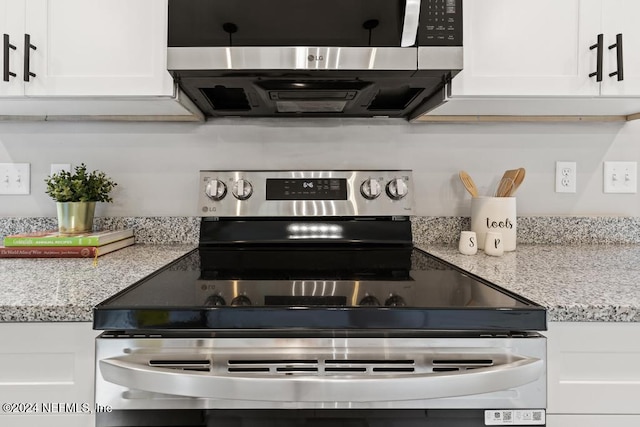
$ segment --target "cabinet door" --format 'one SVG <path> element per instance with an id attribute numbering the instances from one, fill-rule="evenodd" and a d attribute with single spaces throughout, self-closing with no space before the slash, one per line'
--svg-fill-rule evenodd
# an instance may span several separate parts
<path id="1" fill-rule="evenodd" d="M 599 94 L 599 84 L 588 76 L 596 67 L 596 52 L 588 47 L 596 42 L 600 27 L 600 0 L 480 0 L 464 2 L 464 69 L 454 80 L 452 86 L 454 96 L 490 95 L 495 96 L 593 96 Z"/>
<path id="2" fill-rule="evenodd" d="M 22 96 L 24 93 L 24 87 L 22 77 L 23 52 L 24 14 L 24 2 L 15 0 L 0 0 L 0 97 L 7 97 Z M 8 82 L 4 80 L 4 73 L 5 61 L 9 61 L 9 70 L 17 76 L 10 76 Z M 8 50 L 8 57 L 5 53 L 4 42 L 5 34 L 8 35 L 10 44 L 16 47 Z"/>
<path id="3" fill-rule="evenodd" d="M 36 49 L 31 51 L 30 69 L 36 74 L 25 86 L 25 94 L 30 97 L 49 96 L 168 96 L 173 94 L 172 80 L 166 68 L 167 26 L 167 1 L 157 0 L 26 0 L 25 32 L 31 36 L 31 40 Z"/>
<path id="4" fill-rule="evenodd" d="M 91 322 L 75 322 L 35 323 L 0 323 L 0 338 L 2 342 L 0 349 L 0 402 L 10 405 L 0 413 L 0 425 L 14 427 L 92 427 L 94 423 L 94 359 L 95 337 L 98 331 L 93 331 Z"/>
<path id="5" fill-rule="evenodd" d="M 636 420 L 640 417 L 640 406 L 639 402 L 640 390 L 640 340 L 640 323 L 562 322 L 551 322 L 548 326 L 547 336 L 548 372 L 548 413 L 559 415 L 563 414 L 634 415 Z M 603 423 L 602 425 L 625 425 L 621 423 L 612 424 Z M 626 425 L 640 425 L 631 423 Z"/>
<path id="6" fill-rule="evenodd" d="M 603 27 L 605 46 L 605 72 L 601 91 L 602 95 L 640 96 L 640 25 L 638 25 L 638 16 L 640 16 L 640 3 L 636 0 L 605 0 L 603 4 Z M 616 44 L 616 34 L 622 34 L 623 46 L 623 81 L 618 81 L 618 75 L 609 77 L 609 73 L 616 71 L 618 67 L 616 52 L 617 48 L 608 49 L 609 45 Z"/>

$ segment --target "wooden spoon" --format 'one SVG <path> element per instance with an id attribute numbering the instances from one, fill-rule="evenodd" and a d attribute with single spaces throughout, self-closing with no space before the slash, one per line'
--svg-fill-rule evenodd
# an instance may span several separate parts
<path id="1" fill-rule="evenodd" d="M 464 171 L 460 171 L 459 176 L 464 186 L 469 193 L 472 197 L 478 197 L 478 191 L 476 186 L 474 182 L 468 173 Z"/>
<path id="2" fill-rule="evenodd" d="M 513 196 L 520 185 L 523 181 L 525 177 L 526 171 L 526 170 L 522 167 L 518 169 L 518 173 L 514 179 L 514 184 L 508 196 L 511 197 Z"/>
<path id="3" fill-rule="evenodd" d="M 507 197 L 512 192 L 515 185 L 515 181 L 520 170 L 520 169 L 507 170 L 503 175 L 500 181 L 498 188 L 496 192 L 496 197 Z"/>

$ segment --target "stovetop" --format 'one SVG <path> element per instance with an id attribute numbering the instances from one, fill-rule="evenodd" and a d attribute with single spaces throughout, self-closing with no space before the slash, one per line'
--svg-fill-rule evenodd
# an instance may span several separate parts
<path id="1" fill-rule="evenodd" d="M 386 170 L 208 171 L 200 171 L 198 209 L 202 216 L 199 248 L 102 303 L 94 308 L 94 329 L 121 331 L 189 331 L 203 333 L 214 331 L 367 331 L 537 331 L 546 329 L 546 310 L 536 304 L 412 247 L 411 215 L 413 210 L 413 178 L 410 170 Z"/>
<path id="2" fill-rule="evenodd" d="M 409 247 L 312 247 L 299 246 L 292 248 L 256 247 L 198 248 L 94 308 L 94 330 L 274 330 L 278 329 L 439 330 L 537 331 L 546 329 L 546 311 L 532 302 L 461 270 L 423 251 Z"/>

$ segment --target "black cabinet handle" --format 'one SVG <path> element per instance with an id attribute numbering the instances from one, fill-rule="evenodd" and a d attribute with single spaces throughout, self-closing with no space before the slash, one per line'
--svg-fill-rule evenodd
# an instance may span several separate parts
<path id="1" fill-rule="evenodd" d="M 3 42 L 4 40 L 3 47 L 3 62 L 4 66 L 3 73 L 3 80 L 8 82 L 10 77 L 16 77 L 16 74 L 10 71 L 9 49 L 14 49 L 15 51 L 16 47 L 10 43 L 9 35 L 4 33 Z"/>
<path id="2" fill-rule="evenodd" d="M 30 53 L 31 49 L 36 50 L 36 46 L 32 45 L 30 41 L 30 35 L 25 33 L 24 42 L 24 46 L 25 50 L 24 55 L 24 81 L 29 82 L 31 77 L 36 77 L 36 74 L 30 71 L 29 66 L 30 68 Z"/>
<path id="3" fill-rule="evenodd" d="M 609 49 L 616 48 L 617 60 L 617 70 L 609 74 L 609 78 L 617 75 L 617 80 L 621 82 L 624 78 L 623 67 L 623 53 L 622 34 L 616 34 L 616 42 L 608 47 Z"/>
<path id="4" fill-rule="evenodd" d="M 589 47 L 590 51 L 597 47 L 597 64 L 596 71 L 589 74 L 589 77 L 593 77 L 596 76 L 596 81 L 601 83 L 602 79 L 602 74 L 603 52 L 603 34 L 598 34 L 597 39 L 597 43 Z"/>

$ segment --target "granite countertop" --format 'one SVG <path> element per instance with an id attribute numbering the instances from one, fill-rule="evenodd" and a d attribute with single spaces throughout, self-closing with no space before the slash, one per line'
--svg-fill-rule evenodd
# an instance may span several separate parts
<path id="1" fill-rule="evenodd" d="M 546 307 L 549 321 L 640 322 L 640 245 L 631 244 L 603 245 L 518 245 L 517 250 L 498 257 L 487 256 L 482 251 L 472 256 L 461 255 L 453 245 L 426 244 L 419 247 L 430 253 L 481 277 Z M 92 321 L 93 306 L 195 248 L 195 244 L 138 244 L 98 258 L 95 267 L 92 259 L 0 259 L 0 322 L 67 321 Z"/>
<path id="2" fill-rule="evenodd" d="M 640 245 L 630 244 L 602 245 L 519 245 L 515 251 L 506 253 L 500 257 L 487 256 L 481 251 L 474 255 L 461 255 L 453 245 L 422 245 L 422 249 L 469 272 L 525 297 L 547 308 L 548 321 L 568 322 L 591 321 L 614 322 L 640 322 Z"/>
<path id="3" fill-rule="evenodd" d="M 64 259 L 58 258 L 0 259 L 0 322 L 25 322 L 92 321 L 92 308 L 97 304 L 193 249 L 198 246 L 193 244 L 158 245 L 148 244 L 137 244 L 98 258 L 95 267 L 93 259 Z"/>

